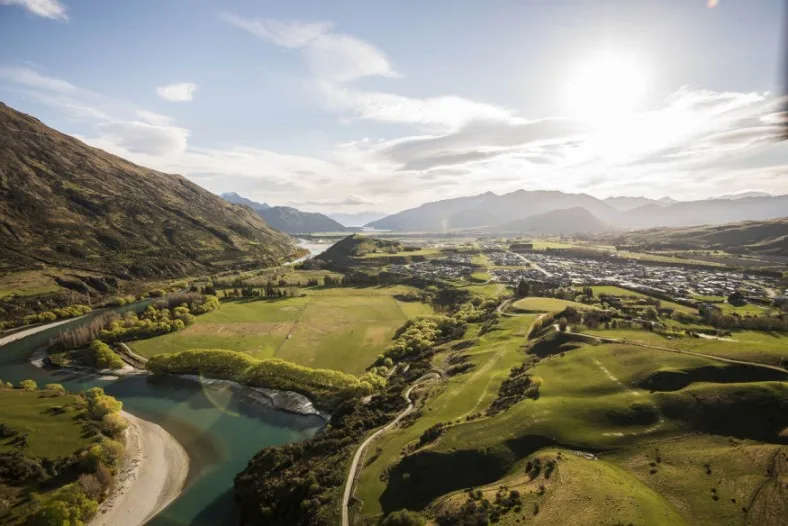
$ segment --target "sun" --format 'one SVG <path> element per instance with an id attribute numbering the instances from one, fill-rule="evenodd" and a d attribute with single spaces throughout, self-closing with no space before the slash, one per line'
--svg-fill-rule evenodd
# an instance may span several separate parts
<path id="1" fill-rule="evenodd" d="M 646 90 L 646 80 L 645 71 L 634 57 L 623 54 L 608 52 L 589 58 L 581 63 L 571 72 L 566 95 L 570 111 L 574 116 L 601 124 L 611 121 L 615 121 L 632 114 L 640 103 Z"/>

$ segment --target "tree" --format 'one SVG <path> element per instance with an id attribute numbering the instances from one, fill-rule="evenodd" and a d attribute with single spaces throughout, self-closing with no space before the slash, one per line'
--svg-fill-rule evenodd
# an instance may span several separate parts
<path id="1" fill-rule="evenodd" d="M 566 332 L 568 325 L 567 319 L 562 317 L 559 321 L 559 331 L 562 332 Z"/>
<path id="2" fill-rule="evenodd" d="M 31 379 L 25 379 L 18 383 L 17 387 L 25 391 L 34 391 L 38 389 L 37 383 Z"/>
<path id="3" fill-rule="evenodd" d="M 403 509 L 398 511 L 390 513 L 382 522 L 382 526 L 422 526 L 426 524 L 426 521 L 419 514 L 405 509 Z"/>
<path id="4" fill-rule="evenodd" d="M 745 304 L 746 302 L 744 294 L 738 290 L 728 296 L 727 299 L 728 303 L 735 306 L 740 306 Z"/>
<path id="5" fill-rule="evenodd" d="M 62 384 L 56 383 L 50 383 L 45 385 L 44 389 L 48 391 L 51 391 L 58 395 L 63 395 L 66 391 Z"/>
<path id="6" fill-rule="evenodd" d="M 531 285 L 522 278 L 518 283 L 516 287 L 516 293 L 517 297 L 527 297 L 531 295 Z"/>

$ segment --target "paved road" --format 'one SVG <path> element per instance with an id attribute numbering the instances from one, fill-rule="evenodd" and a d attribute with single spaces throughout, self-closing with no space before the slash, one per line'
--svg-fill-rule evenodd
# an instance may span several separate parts
<path id="1" fill-rule="evenodd" d="M 394 420 L 371 435 L 362 443 L 356 451 L 352 460 L 345 484 L 342 502 L 342 526 L 349 526 L 349 501 L 352 494 L 359 463 L 367 447 L 377 438 L 382 434 L 395 426 L 414 409 L 414 405 L 410 398 L 411 391 L 419 385 L 428 381 L 441 378 L 441 375 L 436 372 L 431 372 L 422 376 L 413 382 L 404 395 L 405 399 L 409 402 L 407 408 L 400 413 Z"/>
<path id="2" fill-rule="evenodd" d="M 506 251 L 520 258 L 523 262 L 531 265 L 531 267 L 543 273 L 547 277 L 552 277 L 552 273 L 547 271 L 537 264 L 527 259 L 526 257 L 519 253 L 510 251 Z"/>

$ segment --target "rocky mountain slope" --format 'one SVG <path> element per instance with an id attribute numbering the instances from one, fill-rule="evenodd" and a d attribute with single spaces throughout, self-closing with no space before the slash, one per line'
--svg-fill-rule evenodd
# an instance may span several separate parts
<path id="1" fill-rule="evenodd" d="M 295 252 L 294 239 L 269 227 L 258 215 L 248 208 L 231 204 L 182 177 L 140 167 L 48 127 L 36 119 L 0 103 L 0 247 L 0 273 L 51 265 L 107 273 L 122 277 L 175 277 L 200 272 L 212 272 L 231 267 L 271 264 L 281 261 Z"/>

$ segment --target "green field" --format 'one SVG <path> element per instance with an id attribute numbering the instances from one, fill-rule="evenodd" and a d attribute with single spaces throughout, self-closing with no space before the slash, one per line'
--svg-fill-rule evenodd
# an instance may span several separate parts
<path id="1" fill-rule="evenodd" d="M 255 298 L 224 302 L 219 310 L 198 317 L 195 324 L 179 332 L 144 340 L 135 341 L 130 344 L 134 351 L 145 356 L 203 348 L 225 349 L 247 353 L 257 358 L 276 357 L 310 367 L 335 369 L 360 375 L 391 342 L 395 332 L 408 317 L 432 314 L 431 306 L 417 302 L 399 302 L 393 296 L 414 290 L 404 286 L 385 287 L 335 287 L 306 289 L 307 296 L 269 300 Z"/>
<path id="2" fill-rule="evenodd" d="M 399 257 L 430 257 L 438 255 L 441 253 L 440 249 L 434 248 L 423 248 L 415 251 L 400 251 L 395 253 L 379 252 L 374 252 L 365 254 L 358 259 L 398 258 Z"/>
<path id="3" fill-rule="evenodd" d="M 11 295 L 26 296 L 31 296 L 56 292 L 62 289 L 50 274 L 41 271 L 33 270 L 6 274 L 0 277 L 0 299 Z"/>
<path id="4" fill-rule="evenodd" d="M 372 450 L 380 450 L 362 471 L 356 494 L 364 503 L 360 516 L 367 518 L 379 516 L 382 512 L 379 498 L 387 485 L 380 479 L 382 472 L 400 455 L 401 448 L 416 440 L 429 427 L 436 423 L 463 419 L 467 416 L 484 410 L 495 397 L 501 383 L 508 375 L 509 370 L 523 358 L 518 351 L 536 315 L 528 315 L 515 318 L 501 319 L 501 330 L 489 333 L 481 337 L 476 345 L 469 349 L 470 360 L 475 366 L 468 373 L 449 380 L 444 384 L 431 388 L 433 392 L 422 411 L 423 415 L 410 427 L 400 428 L 385 435 L 372 445 L 368 458 L 372 456 Z M 439 364 L 450 352 L 445 349 L 436 356 L 434 361 Z M 464 341 L 473 341 L 477 331 L 470 330 Z"/>
<path id="5" fill-rule="evenodd" d="M 758 376 L 740 376 L 737 383 L 692 382 L 694 371 L 735 367 L 705 358 L 620 344 L 586 345 L 570 334 L 554 334 L 531 344 L 533 352 L 543 357 L 529 372 L 540 384 L 538 400 L 527 399 L 494 416 L 466 421 L 465 416 L 486 410 L 506 376 L 508 367 L 523 361 L 521 334 L 536 316 L 501 319 L 501 329 L 482 337 L 469 351 L 477 367 L 457 379 L 431 388 L 432 393 L 415 424 L 386 434 L 372 446 L 355 494 L 364 502 L 359 515 L 367 522 L 396 509 L 428 510 L 433 516 L 465 502 L 464 488 L 479 487 L 491 500 L 499 487 L 518 488 L 523 496 L 523 510 L 501 517 L 501 524 L 515 524 L 533 516 L 533 504 L 539 505 L 539 524 L 566 524 L 568 509 L 579 524 L 743 524 L 744 514 L 729 502 L 758 502 L 758 489 L 769 480 L 762 463 L 779 447 L 755 442 L 767 436 L 776 441 L 780 426 L 788 426 L 788 417 L 779 408 L 785 406 L 787 383 L 759 381 Z M 534 482 L 522 476 L 525 460 L 563 450 L 556 475 L 548 481 L 543 476 Z M 685 371 L 691 384 L 678 391 L 653 392 L 638 386 L 660 371 Z M 437 441 L 403 457 L 402 450 L 438 421 L 450 424 Z M 740 459 L 722 459 L 725 440 L 715 435 L 734 436 L 745 443 L 727 441 L 729 448 L 753 456 L 752 464 Z M 610 452 L 603 460 L 592 461 L 572 456 L 572 450 Z M 715 457 L 713 484 L 705 472 L 705 462 Z M 709 489 L 713 487 L 725 498 L 716 506 Z M 676 437 L 688 437 L 693 443 L 677 442 Z M 680 490 L 667 488 L 678 479 Z M 623 336 L 625 331 L 603 331 Z M 758 413 L 750 410 L 753 404 L 761 408 Z M 551 453 L 545 446 L 561 447 Z M 698 413 L 697 402 L 706 409 Z"/>
<path id="6" fill-rule="evenodd" d="M 55 397 L 49 396 L 46 391 L 26 391 L 15 389 L 13 390 L 0 390 L 0 421 L 19 432 L 29 434 L 29 444 L 24 450 L 25 454 L 31 457 L 42 458 L 53 460 L 60 457 L 69 457 L 82 448 L 95 441 L 93 434 L 84 437 L 84 422 L 79 416 L 85 411 L 77 406 L 78 397 L 72 394 Z M 0 443 L 0 451 L 6 452 L 16 450 L 11 440 L 3 439 Z M 63 407 L 63 412 L 59 414 L 52 412 Z"/>
<path id="7" fill-rule="evenodd" d="M 615 286 L 604 285 L 600 286 L 592 286 L 591 289 L 593 290 L 594 296 L 598 297 L 601 295 L 615 296 L 625 298 L 645 298 L 650 296 L 648 294 L 629 290 Z M 660 299 L 661 307 L 674 309 L 674 310 L 691 314 L 697 314 L 697 310 L 693 308 L 673 302 Z M 583 287 L 575 287 L 579 290 Z"/>
<path id="8" fill-rule="evenodd" d="M 553 298 L 535 297 L 527 297 L 517 301 L 512 305 L 514 309 L 529 312 L 558 312 L 570 307 L 581 310 L 594 309 L 594 305 L 588 305 L 571 301 Z"/>

